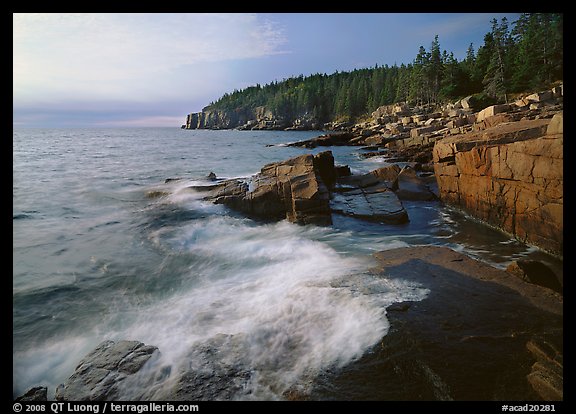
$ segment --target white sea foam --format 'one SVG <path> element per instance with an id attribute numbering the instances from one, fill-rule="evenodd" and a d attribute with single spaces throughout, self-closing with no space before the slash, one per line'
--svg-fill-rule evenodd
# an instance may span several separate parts
<path id="1" fill-rule="evenodd" d="M 249 385 L 253 398 L 273 398 L 298 382 L 315 375 L 325 368 L 343 365 L 359 357 L 387 333 L 388 324 L 384 308 L 392 302 L 404 300 L 421 300 L 428 293 L 424 289 L 401 282 L 394 282 L 367 274 L 366 263 L 355 259 L 343 257 L 325 243 L 316 242 L 305 237 L 306 229 L 283 222 L 257 227 L 229 217 L 217 217 L 195 222 L 161 238 L 180 254 L 189 253 L 212 264 L 202 269 L 196 285 L 141 311 L 138 320 L 119 335 L 159 346 L 163 365 L 170 365 L 174 374 L 182 364 L 202 365 L 207 361 L 188 361 L 190 350 L 213 341 L 221 334 L 234 336 L 244 356 L 244 363 L 254 374 Z M 225 359 L 227 349 L 218 352 Z"/>

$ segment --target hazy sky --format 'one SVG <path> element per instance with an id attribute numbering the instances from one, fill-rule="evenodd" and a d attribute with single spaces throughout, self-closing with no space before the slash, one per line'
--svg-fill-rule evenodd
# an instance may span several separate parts
<path id="1" fill-rule="evenodd" d="M 329 73 L 376 65 L 411 63 L 422 44 L 428 51 L 435 34 L 439 35 L 441 49 L 451 50 L 460 61 L 471 41 L 476 49 L 483 44 L 484 34 L 490 31 L 490 19 L 506 16 L 511 24 L 520 14 L 503 13 L 417 14 L 305 14 L 295 13 L 273 14 L 26 14 L 13 15 L 13 126 L 48 126 L 52 127 L 93 126 L 181 126 L 187 113 L 197 112 L 224 93 L 258 83 L 262 84 L 300 74 Z"/>

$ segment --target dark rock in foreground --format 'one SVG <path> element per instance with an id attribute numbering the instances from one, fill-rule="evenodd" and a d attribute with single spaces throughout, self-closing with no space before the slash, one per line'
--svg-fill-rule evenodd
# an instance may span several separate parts
<path id="1" fill-rule="evenodd" d="M 506 270 L 509 273 L 514 275 L 527 282 L 549 288 L 561 294 L 563 293 L 563 288 L 554 272 L 544 264 L 540 262 L 532 260 L 519 260 L 511 263 Z"/>
<path id="2" fill-rule="evenodd" d="M 29 390 L 23 395 L 19 397 L 14 400 L 16 402 L 20 402 L 43 401 L 47 401 L 47 387 L 37 386 L 39 387 L 34 387 Z"/>
<path id="3" fill-rule="evenodd" d="M 525 282 L 498 269 L 444 247 L 426 246 L 393 249 L 375 254 L 382 266 L 374 272 L 392 283 L 415 284 L 431 290 L 423 301 L 395 303 L 386 309 L 391 328 L 381 342 L 359 360 L 340 370 L 319 378 L 308 398 L 312 400 L 417 400 L 536 401 L 544 399 L 557 400 L 562 399 L 562 371 L 559 364 L 562 360 L 563 319 L 562 314 L 563 304 L 562 297 L 553 291 Z M 541 341 L 541 337 L 555 346 L 546 348 L 546 356 L 535 357 L 540 364 L 546 359 L 548 367 L 534 366 L 535 354 L 527 350 L 527 343 Z"/>
<path id="4" fill-rule="evenodd" d="M 558 401 L 563 399 L 563 302 L 561 296 L 551 290 L 525 282 L 500 270 L 443 247 L 425 246 L 394 249 L 375 254 L 382 267 L 374 270 L 375 276 L 410 287 L 430 289 L 427 298 L 420 301 L 392 303 L 386 310 L 391 327 L 380 343 L 358 360 L 342 368 L 328 370 L 318 377 L 309 378 L 311 390 L 300 394 L 296 387 L 288 389 L 283 395 L 286 399 L 309 400 L 442 400 Z M 159 378 L 154 370 L 144 371 L 144 366 L 157 349 L 135 341 L 104 342 L 82 360 L 69 380 L 57 389 L 56 398 L 62 401 L 97 401 L 131 397 L 137 400 L 212 400 L 253 399 L 245 386 L 264 372 L 273 383 L 276 364 L 287 363 L 281 359 L 265 360 L 261 366 L 253 366 L 248 358 L 251 342 L 238 335 L 216 335 L 211 341 L 192 347 L 186 357 L 190 363 L 181 364 L 179 369 Z M 27 392 L 27 399 L 45 396 L 45 387 Z M 130 382 L 141 374 L 142 381 Z M 127 390 L 136 390 L 136 394 L 125 394 Z"/>
<path id="5" fill-rule="evenodd" d="M 532 371 L 527 377 L 528 381 L 541 398 L 548 401 L 556 401 L 563 400 L 563 355 L 561 343 L 555 343 L 554 338 L 544 337 L 537 337 L 530 340 L 525 346 L 537 360 L 532 366 Z"/>
<path id="6" fill-rule="evenodd" d="M 118 391 L 118 387 L 126 378 L 139 371 L 157 349 L 153 346 L 149 346 L 137 341 L 105 341 L 83 359 L 79 363 L 71 377 L 56 389 L 56 399 L 60 401 L 97 401 L 115 399 Z"/>

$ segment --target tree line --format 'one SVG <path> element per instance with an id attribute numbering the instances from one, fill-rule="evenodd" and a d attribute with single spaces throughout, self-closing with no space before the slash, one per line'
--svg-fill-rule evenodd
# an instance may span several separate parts
<path id="1" fill-rule="evenodd" d="M 511 26 L 506 18 L 491 20 L 491 31 L 484 36 L 483 43 L 476 52 L 473 43 L 469 45 L 465 59 L 458 61 L 453 54 L 441 49 L 438 35 L 434 38 L 428 50 L 421 45 L 414 60 L 410 64 L 376 66 L 347 72 L 292 77 L 279 82 L 275 81 L 263 86 L 257 85 L 225 94 L 218 100 L 210 104 L 208 108 L 231 111 L 264 106 L 275 114 L 291 120 L 304 116 L 323 122 L 338 120 L 355 120 L 383 105 L 399 102 L 407 102 L 412 105 L 437 104 L 477 93 L 479 101 L 504 102 L 510 93 L 527 92 L 543 88 L 555 81 L 563 79 L 563 15 L 559 13 L 524 13 Z"/>

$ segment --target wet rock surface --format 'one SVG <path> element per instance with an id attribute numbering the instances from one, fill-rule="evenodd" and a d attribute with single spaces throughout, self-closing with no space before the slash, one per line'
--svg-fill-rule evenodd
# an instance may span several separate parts
<path id="1" fill-rule="evenodd" d="M 18 402 L 43 401 L 48 401 L 47 394 L 47 387 L 39 386 L 38 387 L 34 387 L 29 390 L 21 396 L 18 397 L 13 401 Z"/>
<path id="2" fill-rule="evenodd" d="M 418 177 L 403 178 L 403 187 L 399 189 L 400 168 L 396 165 L 383 167 L 366 174 L 350 175 L 350 170 L 345 166 L 335 167 L 333 155 L 329 150 L 315 155 L 307 154 L 264 166 L 259 174 L 246 180 L 227 180 L 215 185 L 191 187 L 195 190 L 208 193 L 204 199 L 218 204 L 222 204 L 251 216 L 264 219 L 277 220 L 286 219 L 291 222 L 301 224 L 328 225 L 332 223 L 332 213 L 345 215 L 365 220 L 393 224 L 402 224 L 408 221 L 408 215 L 395 191 L 399 191 L 408 199 L 429 200 L 435 197 Z"/>
<path id="3" fill-rule="evenodd" d="M 385 278 L 417 283 L 430 290 L 427 298 L 418 302 L 401 302 L 388 307 L 387 316 L 390 322 L 390 330 L 380 343 L 358 361 L 340 370 L 335 370 L 318 379 L 308 398 L 336 400 L 470 400 L 536 401 L 561 397 L 561 377 L 555 367 L 533 367 L 535 358 L 525 345 L 536 338 L 544 337 L 549 343 L 561 343 L 563 335 L 562 297 L 553 291 L 527 283 L 502 271 L 444 247 L 426 246 L 394 249 L 375 254 L 383 268 L 374 271 Z M 553 359 L 555 366 L 561 358 L 558 353 L 547 350 L 545 359 Z"/>
<path id="4" fill-rule="evenodd" d="M 528 283 L 507 273 L 444 247 L 424 246 L 393 249 L 375 254 L 381 266 L 372 270 L 376 277 L 413 284 L 415 288 L 429 290 L 428 296 L 421 301 L 392 303 L 386 310 L 390 326 L 389 333 L 360 359 L 340 368 L 329 368 L 318 376 L 301 379 L 307 384 L 284 384 L 284 389 L 275 390 L 275 394 L 289 400 L 446 400 L 556 401 L 563 399 L 563 297 L 552 290 Z M 104 342 L 82 360 L 69 380 L 58 389 L 56 396 L 61 401 L 90 401 L 115 399 L 185 401 L 259 399 L 259 395 L 251 395 L 247 385 L 256 380 L 263 384 L 277 384 L 276 367 L 290 360 L 261 357 L 257 366 L 252 366 L 249 345 L 255 340 L 267 340 L 266 336 L 246 338 L 241 335 L 221 335 L 192 347 L 178 370 L 160 366 L 162 359 L 154 359 L 145 365 L 157 348 L 134 341 Z M 287 337 L 286 350 L 292 349 Z M 28 399 L 37 392 L 29 392 Z"/>
<path id="5" fill-rule="evenodd" d="M 149 346 L 137 341 L 104 341 L 83 359 L 79 363 L 75 371 L 66 382 L 57 388 L 55 398 L 60 401 L 96 401 L 114 399 L 118 396 L 118 387 L 130 376 L 138 372 L 157 350 L 155 346 Z"/>
<path id="6" fill-rule="evenodd" d="M 307 154 L 264 166 L 259 174 L 247 180 L 229 180 L 213 186 L 206 190 L 210 193 L 204 198 L 217 204 L 223 204 L 251 216 L 265 219 L 278 220 L 287 219 L 291 222 L 302 224 L 310 224 L 327 225 L 331 224 L 331 211 L 329 205 L 330 194 L 327 186 L 333 185 L 336 177 L 334 166 L 334 160 L 330 151 L 315 155 Z M 198 191 L 207 191 L 201 187 L 192 187 Z"/>

